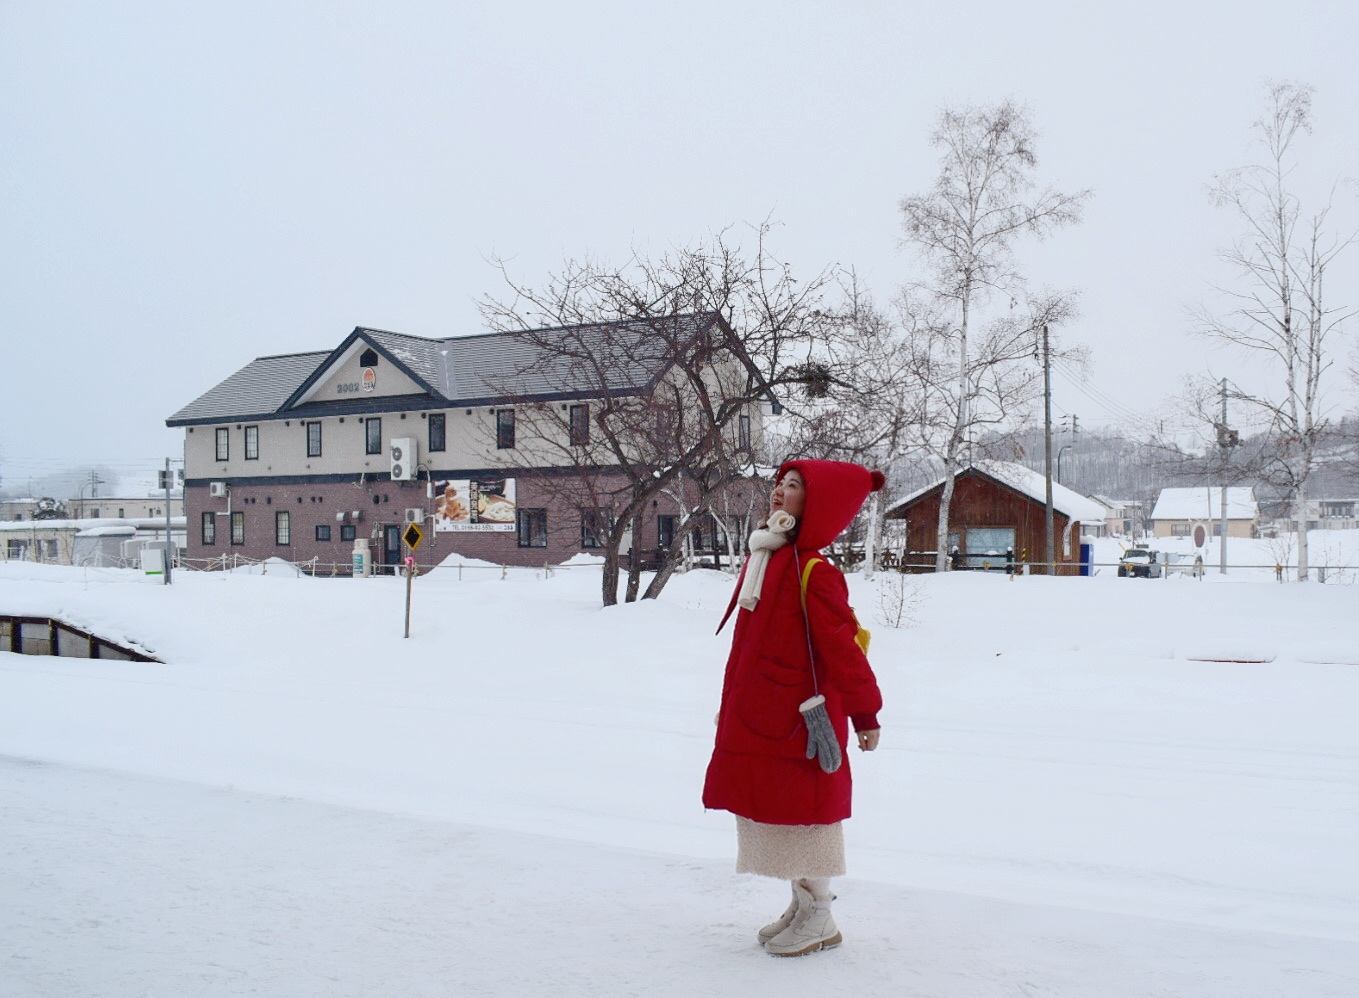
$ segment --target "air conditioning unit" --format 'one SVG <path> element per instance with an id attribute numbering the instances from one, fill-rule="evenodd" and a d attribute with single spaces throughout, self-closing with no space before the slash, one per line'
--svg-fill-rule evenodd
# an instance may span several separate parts
<path id="1" fill-rule="evenodd" d="M 223 498 L 227 496 L 228 492 L 228 486 L 226 482 L 222 481 L 217 481 L 209 483 L 209 492 L 211 497 L 218 498 Z"/>
<path id="2" fill-rule="evenodd" d="M 342 523 L 346 521 L 350 513 L 344 511 L 340 511 L 336 513 L 336 521 Z"/>
<path id="3" fill-rule="evenodd" d="M 407 481 L 414 480 L 417 460 L 416 445 L 415 438 L 394 438 L 390 445 L 391 469 L 391 480 L 396 481 Z"/>
<path id="4" fill-rule="evenodd" d="M 355 510 L 350 514 L 352 521 L 357 522 L 363 520 L 363 512 L 360 508 L 359 510 Z"/>
<path id="5" fill-rule="evenodd" d="M 410 523 L 421 524 L 424 522 L 424 510 L 421 508 L 406 508 L 404 512 L 404 522 L 410 524 Z"/>

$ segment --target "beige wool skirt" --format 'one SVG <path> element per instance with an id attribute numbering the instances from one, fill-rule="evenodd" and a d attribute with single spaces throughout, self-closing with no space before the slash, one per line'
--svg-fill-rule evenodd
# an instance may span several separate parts
<path id="1" fill-rule="evenodd" d="M 845 857 L 842 823 L 806 825 L 781 825 L 761 823 L 736 815 L 738 850 L 736 869 L 738 873 L 749 873 L 789 880 L 842 876 L 845 872 Z"/>

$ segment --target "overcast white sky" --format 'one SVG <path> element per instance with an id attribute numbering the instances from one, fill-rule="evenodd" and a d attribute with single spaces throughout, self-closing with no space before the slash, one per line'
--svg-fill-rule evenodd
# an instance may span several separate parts
<path id="1" fill-rule="evenodd" d="M 899 246 L 898 198 L 928 188 L 937 169 L 927 132 L 941 104 L 1013 97 L 1030 105 L 1040 130 L 1041 178 L 1058 186 L 1096 190 L 1083 224 L 1022 255 L 1033 280 L 1081 289 L 1083 317 L 1062 335 L 1092 350 L 1086 393 L 1058 378 L 1055 408 L 1093 426 L 1116 422 L 1120 406 L 1152 419 L 1184 373 L 1207 370 L 1246 379 L 1250 372 L 1191 335 L 1186 311 L 1223 272 L 1213 256 L 1234 229 L 1203 195 L 1214 173 L 1246 162 L 1265 77 L 1305 79 L 1319 88 L 1300 181 L 1322 188 L 1359 168 L 1359 67 L 1355 7 L 1335 2 L 1097 3 L 494 3 L 0 3 L 0 304 L 4 309 L 5 376 L 0 391 L 0 485 L 93 461 L 148 473 L 182 446 L 163 419 L 256 356 L 333 347 L 357 324 L 434 337 L 482 331 L 473 300 L 499 284 L 486 256 L 513 256 L 516 273 L 531 284 L 569 255 L 621 258 L 631 245 L 664 247 L 771 214 L 782 223 L 777 247 L 804 274 L 831 262 L 854 266 L 881 300 L 915 270 Z M 1331 280 L 1332 301 L 1359 304 L 1358 251 Z M 1339 215 L 1354 222 L 1353 193 L 1343 192 Z"/>

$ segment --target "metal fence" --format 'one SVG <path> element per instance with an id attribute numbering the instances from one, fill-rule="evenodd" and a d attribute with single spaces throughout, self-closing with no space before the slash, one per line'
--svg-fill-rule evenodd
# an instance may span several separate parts
<path id="1" fill-rule="evenodd" d="M 225 554 L 207 559 L 184 558 L 177 561 L 175 567 L 202 572 L 226 572 L 258 568 L 261 575 L 268 575 L 272 567 L 287 568 L 289 575 L 296 574 L 316 578 L 353 578 L 353 561 L 322 561 L 318 558 L 301 561 L 289 561 L 277 558 L 255 559 L 236 554 Z M 440 563 L 423 563 L 416 561 L 415 568 L 422 573 L 435 569 L 456 574 L 458 579 L 469 578 L 485 578 L 487 574 L 507 579 L 511 573 L 525 572 L 550 577 L 558 572 L 597 566 L 551 564 L 524 566 L 515 566 L 495 564 L 471 564 L 447 565 Z M 375 562 L 370 565 L 370 576 L 399 576 L 406 565 Z"/>

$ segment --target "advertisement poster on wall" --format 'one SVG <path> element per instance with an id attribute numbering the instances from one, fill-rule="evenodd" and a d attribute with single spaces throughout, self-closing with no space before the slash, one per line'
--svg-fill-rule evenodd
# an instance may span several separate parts
<path id="1" fill-rule="evenodd" d="M 483 479 L 453 479 L 434 482 L 435 511 L 434 526 L 437 532 L 512 531 L 516 530 L 516 479 Z"/>

